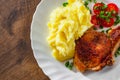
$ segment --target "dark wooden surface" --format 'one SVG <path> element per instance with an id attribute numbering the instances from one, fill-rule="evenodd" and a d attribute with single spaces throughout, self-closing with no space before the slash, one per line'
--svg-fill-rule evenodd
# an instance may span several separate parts
<path id="1" fill-rule="evenodd" d="M 34 60 L 33 52 L 31 48 L 30 33 L 30 27 L 32 19 L 33 14 L 36 8 L 36 7 L 40 1 L 41 0 L 0 0 L 0 80 L 48 80 L 50 79 L 46 76 L 44 74 L 40 68 L 39 68 L 37 63 L 35 59 Z"/>

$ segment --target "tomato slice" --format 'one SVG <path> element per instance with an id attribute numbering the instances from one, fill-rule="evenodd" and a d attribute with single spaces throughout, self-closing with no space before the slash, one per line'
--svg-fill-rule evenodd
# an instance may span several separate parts
<path id="1" fill-rule="evenodd" d="M 117 5 L 113 3 L 110 3 L 106 6 L 108 6 L 107 11 L 112 12 L 112 16 L 116 16 L 118 14 L 119 10 L 118 6 Z"/>
<path id="2" fill-rule="evenodd" d="M 102 7 L 105 5 L 102 3 L 97 3 L 93 6 L 93 10 L 96 15 L 99 15 L 102 9 Z"/>
<path id="3" fill-rule="evenodd" d="M 114 19 L 112 18 L 110 18 L 109 21 L 105 20 L 101 20 L 101 25 L 105 27 L 111 27 L 114 23 Z"/>
<path id="4" fill-rule="evenodd" d="M 96 15 L 93 15 L 91 18 L 91 23 L 95 25 L 99 25 L 99 20 Z"/>

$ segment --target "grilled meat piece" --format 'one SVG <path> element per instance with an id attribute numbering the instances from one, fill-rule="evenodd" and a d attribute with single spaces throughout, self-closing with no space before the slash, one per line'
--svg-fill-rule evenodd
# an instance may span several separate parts
<path id="1" fill-rule="evenodd" d="M 108 37 L 109 35 L 112 41 L 112 54 L 114 55 L 116 51 L 120 46 L 120 26 L 116 27 L 118 28 L 113 29 L 108 32 Z"/>
<path id="2" fill-rule="evenodd" d="M 98 32 L 94 30 L 91 29 L 87 31 L 86 32 L 81 38 L 76 41 L 75 54 L 74 61 L 74 65 L 75 63 L 76 68 L 82 72 L 84 72 L 86 70 L 91 70 L 96 71 L 101 70 L 104 66 L 108 65 L 112 65 L 114 61 L 113 56 L 112 52 L 111 54 L 112 46 L 112 42 L 104 33 Z"/>

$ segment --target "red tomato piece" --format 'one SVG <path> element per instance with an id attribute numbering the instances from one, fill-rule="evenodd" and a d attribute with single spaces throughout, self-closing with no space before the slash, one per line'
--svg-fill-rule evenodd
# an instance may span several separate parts
<path id="1" fill-rule="evenodd" d="M 93 15 L 91 18 L 91 23 L 95 25 L 99 25 L 99 21 L 96 15 Z"/>
<path id="2" fill-rule="evenodd" d="M 102 9 L 102 7 L 105 5 L 102 3 L 97 3 L 93 6 L 93 10 L 96 15 L 99 15 Z"/>
<path id="3" fill-rule="evenodd" d="M 119 10 L 118 6 L 117 5 L 113 3 L 110 3 L 106 6 L 108 6 L 107 11 L 112 12 L 112 16 L 116 16 L 118 14 Z"/>
<path id="4" fill-rule="evenodd" d="M 111 18 L 107 21 L 108 20 L 101 20 L 101 25 L 105 27 L 110 27 L 114 24 L 114 20 L 115 19 Z"/>

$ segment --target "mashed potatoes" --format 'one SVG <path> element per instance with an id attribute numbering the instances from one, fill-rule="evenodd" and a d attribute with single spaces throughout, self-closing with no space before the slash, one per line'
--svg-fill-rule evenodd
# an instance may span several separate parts
<path id="1" fill-rule="evenodd" d="M 91 16 L 89 11 L 84 5 L 81 0 L 68 0 L 68 5 L 66 7 L 62 6 L 57 8 L 51 13 L 49 22 L 48 23 L 49 31 L 48 42 L 52 50 L 52 54 L 57 60 L 62 61 L 72 58 L 74 56 L 75 48 L 75 40 L 76 40 L 82 36 L 85 32 L 88 29 L 93 25 L 90 22 L 90 20 Z"/>

